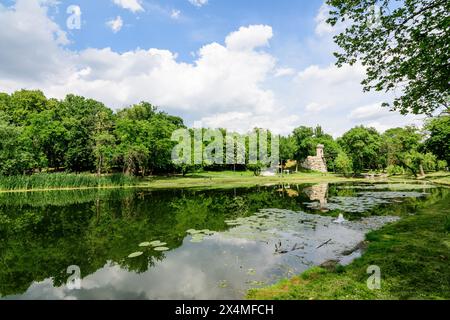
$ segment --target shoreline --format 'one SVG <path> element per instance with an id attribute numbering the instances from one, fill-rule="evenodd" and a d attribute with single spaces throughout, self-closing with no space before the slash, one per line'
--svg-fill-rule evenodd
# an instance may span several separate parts
<path id="1" fill-rule="evenodd" d="M 367 246 L 360 257 L 354 260 L 348 265 L 315 266 L 298 275 L 291 278 L 282 280 L 273 285 L 248 290 L 246 299 L 251 300 L 366 300 L 381 299 L 386 300 L 409 299 L 450 299 L 450 266 L 447 261 L 450 258 L 448 254 L 450 246 L 450 195 L 447 196 L 429 205 L 420 207 L 418 213 L 414 215 L 403 217 L 399 220 L 367 234 L 365 241 Z M 370 290 L 367 286 L 368 277 L 367 268 L 374 265 L 379 266 L 381 271 L 381 288 L 377 290 Z"/>
<path id="2" fill-rule="evenodd" d="M 206 174 L 202 174 L 184 177 L 177 176 L 175 177 L 160 177 L 144 178 L 144 180 L 132 185 L 109 185 L 93 187 L 67 187 L 18 189 L 0 189 L 0 193 L 20 193 L 35 192 L 58 191 L 91 190 L 128 189 L 153 189 L 157 190 L 166 189 L 192 189 L 199 188 L 212 189 L 259 186 L 263 185 L 283 183 L 306 184 L 328 183 L 349 182 L 382 182 L 391 181 L 390 179 L 374 180 L 369 180 L 357 178 L 348 178 L 333 174 L 321 174 L 311 173 L 293 174 L 289 176 L 279 177 L 234 176 L 231 175 L 224 177 Z M 408 181 L 406 178 L 400 181 Z"/>
<path id="3" fill-rule="evenodd" d="M 152 189 L 156 190 L 167 189 L 224 189 L 244 187 L 261 186 L 272 184 L 290 183 L 295 184 L 344 183 L 348 182 L 375 183 L 385 182 L 390 183 L 430 183 L 442 187 L 450 187 L 450 175 L 439 173 L 430 174 L 423 178 L 417 179 L 411 176 L 394 176 L 372 179 L 348 177 L 333 173 L 295 173 L 281 177 L 279 176 L 271 177 L 255 176 L 249 172 L 212 172 L 196 173 L 185 176 L 155 176 L 135 179 L 142 179 L 133 183 L 121 185 L 115 184 L 96 186 L 56 187 L 40 187 L 24 189 L 10 189 L 0 188 L 0 194 L 11 193 L 26 193 L 33 192 L 91 190 L 132 189 Z"/>

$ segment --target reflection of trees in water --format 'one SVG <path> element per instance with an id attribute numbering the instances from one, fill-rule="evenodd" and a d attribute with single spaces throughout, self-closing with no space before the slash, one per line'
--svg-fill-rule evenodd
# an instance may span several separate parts
<path id="1" fill-rule="evenodd" d="M 319 201 L 320 205 L 320 210 L 326 210 L 327 201 L 329 185 L 328 183 L 322 183 L 324 184 L 319 184 L 308 187 L 303 190 L 306 195 L 308 196 L 311 201 Z"/>
<path id="2" fill-rule="evenodd" d="M 13 194 L 9 196 L 0 195 L 0 296 L 25 292 L 32 282 L 53 278 L 55 287 L 64 285 L 68 276 L 66 270 L 69 265 L 79 265 L 83 277 L 93 273 L 111 261 L 130 271 L 145 272 L 157 262 L 164 259 L 165 253 L 138 247 L 140 242 L 158 240 L 167 242 L 167 247 L 174 249 L 181 246 L 188 229 L 208 229 L 216 231 L 224 231 L 229 228 L 224 220 L 249 216 L 263 208 L 277 208 L 297 211 L 302 209 L 301 204 L 309 199 L 300 192 L 304 188 L 290 185 L 290 190 L 298 190 L 299 196 L 278 196 L 277 186 L 245 189 L 197 192 L 191 191 L 143 191 L 123 190 Z M 127 259 L 128 254 L 136 251 L 145 251 L 144 255 L 134 259 Z M 440 199 L 439 195 L 432 195 L 430 199 Z M 331 185 L 329 192 L 333 190 Z"/>
<path id="3" fill-rule="evenodd" d="M 132 252 L 142 250 L 137 245 L 143 241 L 160 240 L 166 242 L 171 249 L 181 246 L 187 230 L 193 228 L 223 231 L 228 228 L 224 220 L 250 214 L 265 206 L 281 206 L 280 200 L 274 196 L 271 188 L 258 191 L 250 189 L 231 191 L 191 192 L 183 191 L 154 192 L 148 191 L 112 190 L 78 191 L 12 194 L 0 196 L 0 294 L 4 296 L 24 292 L 33 281 L 42 281 L 48 278 L 53 278 L 55 287 L 63 285 L 67 278 L 66 268 L 70 265 L 79 265 L 83 277 L 93 273 L 111 261 L 130 271 L 144 272 L 156 262 L 164 259 L 164 253 L 144 249 L 145 254 L 135 259 L 125 258 Z"/>

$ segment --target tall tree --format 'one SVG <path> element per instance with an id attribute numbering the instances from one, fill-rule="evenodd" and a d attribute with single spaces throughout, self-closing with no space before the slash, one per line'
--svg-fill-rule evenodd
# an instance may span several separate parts
<path id="1" fill-rule="evenodd" d="M 441 116 L 427 120 L 425 126 L 425 130 L 428 136 L 425 142 L 425 146 L 426 150 L 431 152 L 437 156 L 439 160 L 444 160 L 450 165 L 450 115 L 446 114 L 441 115 Z"/>
<path id="2" fill-rule="evenodd" d="M 364 90 L 389 91 L 396 91 L 398 95 L 391 106 L 402 113 L 429 114 L 440 108 L 449 108 L 450 69 L 450 1 L 446 0 L 327 0 L 327 4 L 331 6 L 329 23 L 333 26 L 341 22 L 346 26 L 345 31 L 335 37 L 335 41 L 343 50 L 334 54 L 337 58 L 337 65 L 341 66 L 346 63 L 353 64 L 360 61 L 367 71 L 367 77 L 363 82 Z"/>
<path id="3" fill-rule="evenodd" d="M 381 152 L 382 138 L 375 128 L 367 128 L 363 126 L 358 126 L 345 133 L 338 141 L 345 152 L 352 160 L 353 168 L 356 172 L 360 172 L 365 169 L 378 169 L 382 167 L 385 162 L 384 156 Z"/>

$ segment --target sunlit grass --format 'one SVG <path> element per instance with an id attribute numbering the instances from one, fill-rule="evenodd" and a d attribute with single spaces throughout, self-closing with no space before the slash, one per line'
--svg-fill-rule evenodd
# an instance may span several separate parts
<path id="1" fill-rule="evenodd" d="M 433 204 L 428 204 L 418 210 L 417 214 L 408 216 L 396 223 L 386 226 L 380 230 L 369 233 L 367 237 L 370 243 L 367 250 L 362 257 L 346 267 L 338 267 L 333 272 L 317 267 L 291 279 L 282 281 L 275 285 L 267 288 L 250 290 L 248 294 L 248 299 L 295 299 L 299 300 L 320 299 L 450 299 L 450 227 L 450 198 L 448 194 L 443 200 Z M 369 290 L 366 284 L 368 277 L 367 268 L 372 265 L 378 265 L 381 270 L 381 290 Z"/>
<path id="2" fill-rule="evenodd" d="M 88 188 L 114 186 L 123 186 L 136 185 L 140 180 L 134 177 L 120 174 L 108 175 L 98 177 L 98 176 L 90 174 L 55 173 L 50 174 L 44 173 L 39 174 L 15 176 L 0 176 L 0 189 L 5 190 L 22 190 L 45 189 L 72 188 Z"/>

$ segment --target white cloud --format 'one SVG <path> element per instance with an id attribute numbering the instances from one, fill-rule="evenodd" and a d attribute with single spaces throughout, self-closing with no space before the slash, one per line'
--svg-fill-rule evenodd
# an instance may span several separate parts
<path id="1" fill-rule="evenodd" d="M 115 33 L 116 33 L 122 29 L 123 25 L 123 21 L 121 17 L 119 16 L 115 17 L 117 18 L 111 20 L 107 22 L 107 26 Z"/>
<path id="2" fill-rule="evenodd" d="M 331 65 L 312 65 L 295 74 L 293 69 L 278 66 L 276 58 L 265 50 L 274 34 L 270 26 L 258 25 L 243 27 L 227 36 L 224 44 L 210 43 L 200 48 L 196 53 L 193 63 L 178 62 L 176 53 L 153 48 L 131 50 L 120 54 L 109 48 L 92 48 L 77 52 L 67 49 L 68 40 L 64 31 L 48 17 L 45 7 L 39 6 L 37 0 L 18 0 L 14 8 L 1 8 L 0 15 L 3 27 L 0 31 L 0 86 L 1 90 L 10 92 L 23 88 L 43 90 L 48 96 L 62 98 L 69 92 L 96 99 L 115 109 L 145 100 L 186 118 L 191 123 L 197 120 L 210 127 L 225 127 L 243 132 L 256 126 L 268 128 L 281 133 L 289 133 L 295 126 L 320 124 L 334 135 L 338 135 L 358 124 L 381 124 L 392 127 L 406 124 L 413 119 L 393 113 L 379 114 L 371 106 L 389 98 L 380 93 L 363 93 L 360 81 L 365 77 L 365 70 L 361 65 L 338 67 Z"/>
<path id="3" fill-rule="evenodd" d="M 274 76 L 276 77 L 280 77 L 291 76 L 295 74 L 296 73 L 294 69 L 290 68 L 277 68 L 275 71 Z"/>
<path id="4" fill-rule="evenodd" d="M 241 50 L 252 50 L 257 47 L 268 46 L 270 40 L 273 36 L 273 32 L 271 27 L 266 25 L 253 25 L 248 27 L 242 27 L 237 31 L 233 32 L 226 37 L 225 42 L 228 49 L 240 51 Z"/>
<path id="5" fill-rule="evenodd" d="M 115 52 L 109 48 L 97 49 L 93 48 L 75 52 L 69 50 L 53 35 L 61 31 L 47 16 L 43 9 L 35 7 L 34 18 L 26 21 L 41 21 L 30 25 L 28 29 L 17 30 L 13 37 L 7 38 L 5 31 L 2 40 L 5 48 L 17 47 L 21 59 L 13 59 L 18 53 L 11 53 L 7 60 L 2 57 L 0 68 L 0 87 L 10 91 L 22 88 L 40 88 L 49 96 L 61 98 L 68 93 L 75 93 L 99 100 L 116 109 L 144 100 L 149 101 L 169 111 L 183 114 L 198 119 L 211 118 L 218 114 L 226 114 L 230 112 L 243 111 L 257 117 L 260 124 L 265 116 L 266 123 L 270 123 L 271 115 L 277 114 L 280 108 L 272 91 L 262 87 L 265 80 L 273 74 L 276 64 L 275 58 L 269 54 L 257 49 L 267 45 L 273 33 L 270 26 L 249 26 L 232 33 L 226 38 L 225 45 L 217 43 L 208 44 L 199 49 L 194 63 L 185 63 L 177 61 L 177 55 L 167 50 L 153 49 L 138 49 L 122 53 Z M 15 10 L 9 10 L 1 15 L 11 15 L 9 19 L 1 19 L 15 27 L 29 8 L 25 5 Z M 23 77 L 18 82 L 6 75 L 6 71 L 16 76 L 26 60 L 32 62 Z M 43 39 L 30 39 L 37 33 L 30 30 L 43 30 Z M 54 56 L 45 66 L 35 62 L 38 57 L 42 61 Z M 121 24 L 117 22 L 109 25 L 117 31 Z M 30 74 L 37 78 L 35 82 L 28 81 Z M 18 0 L 18 4 L 32 2 L 32 0 Z M 29 43 L 34 43 L 34 50 L 27 50 Z M 59 63 L 62 68 L 54 68 Z M 3 61 L 9 61 L 6 67 Z M 47 72 L 53 77 L 46 77 Z M 59 69 L 66 71 L 60 74 Z"/>
<path id="6" fill-rule="evenodd" d="M 208 0 L 189 0 L 190 3 L 195 6 L 200 7 L 201 7 L 207 4 L 208 2 Z"/>
<path id="7" fill-rule="evenodd" d="M 349 118 L 355 120 L 375 120 L 392 115 L 388 108 L 383 108 L 380 103 L 374 103 L 376 104 L 372 104 L 356 108 L 350 113 Z"/>
<path id="8" fill-rule="evenodd" d="M 321 36 L 325 34 L 328 34 L 333 32 L 333 27 L 329 24 L 326 22 L 329 17 L 329 12 L 331 8 L 331 7 L 325 4 L 325 3 L 321 5 L 321 6 L 318 13 L 315 18 L 316 25 L 315 32 L 317 35 Z"/>
<path id="9" fill-rule="evenodd" d="M 72 72 L 71 65 L 71 55 L 65 51 L 60 47 L 69 43 L 65 32 L 55 23 L 47 17 L 47 8 L 44 6 L 40 6 L 38 2 L 34 0 L 18 0 L 12 8 L 4 8 L 0 7 L 0 19 L 2 26 L 0 29 L 0 41 L 2 48 L 0 51 L 0 79 L 6 82 L 20 81 L 33 82 L 39 83 L 43 80 L 57 81 L 62 79 Z"/>
<path id="10" fill-rule="evenodd" d="M 113 0 L 114 3 L 119 6 L 123 8 L 131 11 L 134 13 L 140 11 L 144 11 L 144 9 L 141 4 L 141 0 Z"/>
<path id="11" fill-rule="evenodd" d="M 171 12 L 170 16 L 171 18 L 176 20 L 177 18 L 178 20 L 181 14 L 181 11 L 179 10 L 173 9 Z"/>

